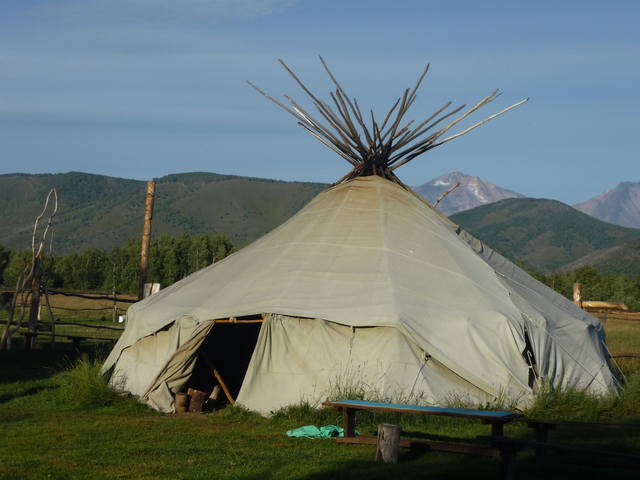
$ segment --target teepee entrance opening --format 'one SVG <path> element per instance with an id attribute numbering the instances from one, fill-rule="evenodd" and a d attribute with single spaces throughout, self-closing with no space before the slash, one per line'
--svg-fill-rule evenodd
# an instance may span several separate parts
<path id="1" fill-rule="evenodd" d="M 187 383 L 187 387 L 206 393 L 208 398 L 204 406 L 205 410 L 217 409 L 228 403 L 235 403 L 256 345 L 262 322 L 261 320 L 249 321 L 242 321 L 233 323 L 227 321 L 216 321 L 213 327 L 197 352 L 197 358 L 192 375 Z"/>

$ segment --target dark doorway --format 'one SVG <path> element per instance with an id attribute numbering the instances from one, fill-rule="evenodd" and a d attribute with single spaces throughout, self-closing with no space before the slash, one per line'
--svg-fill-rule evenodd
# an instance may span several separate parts
<path id="1" fill-rule="evenodd" d="M 216 323 L 198 351 L 198 357 L 191 377 L 187 386 L 210 394 L 215 385 L 219 384 L 214 373 L 215 369 L 233 398 L 237 398 L 255 347 L 262 323 L 237 323 Z M 219 407 L 226 401 L 225 395 L 221 395 L 215 407 Z M 210 404 L 210 408 L 215 406 Z"/>

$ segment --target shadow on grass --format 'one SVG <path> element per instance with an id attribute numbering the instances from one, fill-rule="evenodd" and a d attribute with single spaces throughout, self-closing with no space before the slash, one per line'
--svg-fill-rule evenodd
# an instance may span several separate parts
<path id="1" fill-rule="evenodd" d="M 0 383 L 8 383 L 20 381 L 37 380 L 49 378 L 66 369 L 78 358 L 78 352 L 74 352 L 69 343 L 58 343 L 54 350 L 48 345 L 44 345 L 41 350 L 25 351 L 21 342 L 17 338 L 11 350 L 0 352 Z M 89 359 L 98 358 L 104 358 L 105 351 L 90 344 L 82 347 L 80 354 L 87 355 Z"/>
<path id="2" fill-rule="evenodd" d="M 502 465 L 500 460 L 465 456 L 454 454 L 439 454 L 431 452 L 420 452 L 406 451 L 401 454 L 398 464 L 392 465 L 360 460 L 346 462 L 338 468 L 301 477 L 302 480 L 365 479 L 369 480 L 384 479 L 421 479 L 428 478 L 468 480 L 472 478 L 476 480 L 502 478 Z M 593 478 L 614 478 L 618 480 L 638 480 L 638 467 L 602 462 L 596 462 L 587 458 L 573 458 L 562 455 L 556 455 L 543 461 L 536 460 L 533 456 L 522 456 L 516 461 L 514 478 L 521 480 L 531 479 L 562 480 Z M 372 447 L 372 458 L 375 451 Z"/>
<path id="3" fill-rule="evenodd" d="M 373 461 L 359 460 L 346 462 L 337 469 L 315 473 L 300 478 L 304 480 L 357 479 L 373 480 L 378 479 L 422 479 L 427 478 L 450 479 L 494 479 L 499 477 L 501 467 L 499 462 L 462 456 L 427 453 L 418 453 L 411 451 L 403 451 L 400 456 L 398 464 L 381 464 Z M 373 458 L 375 449 L 371 448 L 371 454 Z"/>
<path id="4" fill-rule="evenodd" d="M 0 395 L 0 404 L 8 402 L 13 400 L 17 398 L 25 397 L 38 394 L 43 391 L 49 390 L 53 390 L 59 388 L 56 386 L 47 385 L 43 386 L 40 386 L 28 388 L 14 393 Z"/>

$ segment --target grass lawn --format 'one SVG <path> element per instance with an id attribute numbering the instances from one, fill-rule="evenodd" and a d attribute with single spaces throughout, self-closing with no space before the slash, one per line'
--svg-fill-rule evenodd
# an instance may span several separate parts
<path id="1" fill-rule="evenodd" d="M 315 411 L 301 407 L 290 408 L 269 419 L 239 409 L 229 408 L 214 414 L 163 415 L 144 407 L 131 398 L 119 397 L 105 387 L 104 380 L 96 374 L 99 364 L 86 359 L 78 364 L 69 359 L 69 345 L 62 345 L 55 351 L 48 350 L 25 352 L 17 349 L 0 353 L 0 479 L 206 479 L 334 479 L 431 478 L 490 479 L 499 478 L 500 466 L 498 461 L 454 454 L 402 452 L 399 465 L 373 464 L 374 446 L 338 445 L 329 440 L 293 439 L 284 434 L 289 429 L 308 424 L 340 424 L 340 416 L 332 410 Z M 640 360 L 630 360 L 624 367 L 629 385 L 627 393 L 616 399 L 598 399 L 575 392 L 541 398 L 530 414 L 537 417 L 640 423 Z M 639 470 L 598 462 L 588 456 L 576 457 L 553 455 L 541 464 L 528 453 L 519 455 L 516 479 L 554 479 L 608 477 L 637 479 Z M 488 434 L 490 428 L 477 422 L 427 416 L 359 415 L 358 430 L 371 435 L 381 421 L 400 423 L 404 431 L 418 437 L 437 439 L 443 436 L 461 437 L 474 441 L 475 436 Z M 559 429 L 550 435 L 554 442 L 615 451 L 640 453 L 640 431 L 634 430 Z M 640 325 L 607 323 L 611 351 L 640 351 Z M 506 435 L 532 438 L 532 434 L 522 423 L 506 427 Z M 90 345 L 84 345 L 91 358 Z"/>

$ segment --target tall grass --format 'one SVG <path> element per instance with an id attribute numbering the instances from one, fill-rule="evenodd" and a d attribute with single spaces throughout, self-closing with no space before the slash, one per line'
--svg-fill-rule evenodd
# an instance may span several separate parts
<path id="1" fill-rule="evenodd" d="M 106 407 L 113 404 L 119 400 L 119 395 L 109 386 L 107 377 L 101 374 L 101 362 L 94 359 L 90 359 L 86 356 L 82 356 L 80 359 L 70 365 L 70 367 L 59 375 L 59 386 L 58 397 L 67 407 L 80 409 Z"/>

